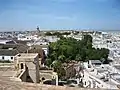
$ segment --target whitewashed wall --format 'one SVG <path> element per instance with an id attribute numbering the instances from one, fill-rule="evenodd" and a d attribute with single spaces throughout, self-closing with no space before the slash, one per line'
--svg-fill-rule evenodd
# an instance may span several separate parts
<path id="1" fill-rule="evenodd" d="M 44 50 L 46 57 L 48 54 L 48 48 L 41 48 Z"/>
<path id="2" fill-rule="evenodd" d="M 4 60 L 14 61 L 14 56 L 5 56 L 0 56 L 0 60 Z M 3 57 L 5 58 L 3 59 L 2 57 Z M 13 57 L 13 59 L 10 58 Z"/>

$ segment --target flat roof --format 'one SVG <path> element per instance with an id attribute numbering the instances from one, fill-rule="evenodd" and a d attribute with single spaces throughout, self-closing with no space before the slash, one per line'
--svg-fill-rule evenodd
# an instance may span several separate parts
<path id="1" fill-rule="evenodd" d="M 99 60 L 90 60 L 92 64 L 93 62 L 93 64 L 96 63 L 101 63 L 101 61 Z"/>
<path id="2" fill-rule="evenodd" d="M 38 53 L 20 53 L 15 56 L 18 58 L 34 58 L 38 56 Z"/>
<path id="3" fill-rule="evenodd" d="M 120 70 L 120 65 L 114 65 L 114 66 L 116 69 Z"/>

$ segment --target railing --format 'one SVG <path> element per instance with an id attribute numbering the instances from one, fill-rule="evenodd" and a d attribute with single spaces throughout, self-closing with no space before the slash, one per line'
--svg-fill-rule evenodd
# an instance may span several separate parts
<path id="1" fill-rule="evenodd" d="M 26 70 L 22 70 L 18 77 L 19 78 L 21 78 L 23 74 L 24 74 Z"/>

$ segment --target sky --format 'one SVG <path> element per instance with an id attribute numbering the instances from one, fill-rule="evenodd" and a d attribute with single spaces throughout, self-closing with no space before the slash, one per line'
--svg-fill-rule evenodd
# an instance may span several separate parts
<path id="1" fill-rule="evenodd" d="M 36 28 L 38 26 L 42 29 L 87 29 L 106 30 L 120 30 L 120 0 L 0 0 L 0 30 L 20 30 L 27 29 L 31 30 Z"/>

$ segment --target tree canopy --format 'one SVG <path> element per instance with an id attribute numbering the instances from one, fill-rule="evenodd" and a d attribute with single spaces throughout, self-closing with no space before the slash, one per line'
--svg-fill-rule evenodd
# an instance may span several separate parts
<path id="1" fill-rule="evenodd" d="M 60 60 L 62 62 L 68 62 L 66 61 L 70 60 L 85 61 L 90 59 L 93 60 L 101 60 L 101 58 L 107 59 L 108 58 L 109 50 L 104 48 L 100 49 L 96 49 L 92 47 L 92 37 L 89 35 L 84 35 L 82 40 L 79 40 L 79 41 L 75 39 L 71 38 L 62 38 L 56 42 L 51 43 L 49 46 L 49 54 L 48 59 L 49 57 L 52 61 L 56 60 Z"/>
<path id="2" fill-rule="evenodd" d="M 45 35 L 48 36 L 56 36 L 61 37 L 63 35 L 70 35 L 72 33 L 68 32 L 61 32 L 63 33 L 59 32 L 55 32 L 51 33 L 52 32 L 46 32 Z"/>
<path id="3" fill-rule="evenodd" d="M 49 53 L 48 57 L 50 60 L 49 59 L 47 65 L 50 65 L 53 61 L 57 60 L 61 62 L 62 63 L 66 62 L 66 63 L 72 60 L 81 61 L 85 61 L 83 62 L 90 60 L 103 60 L 103 57 L 106 61 L 107 60 L 109 52 L 109 50 L 104 48 L 100 49 L 96 49 L 92 47 L 92 36 L 88 35 L 84 35 L 82 40 L 77 40 L 73 38 L 63 38 L 65 37 L 59 38 L 61 39 L 56 42 L 54 42 L 50 43 L 49 48 Z"/>

